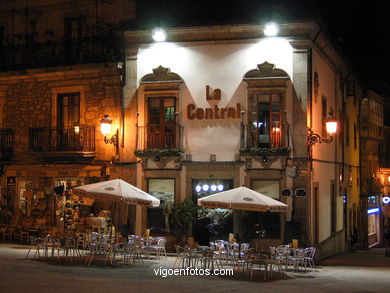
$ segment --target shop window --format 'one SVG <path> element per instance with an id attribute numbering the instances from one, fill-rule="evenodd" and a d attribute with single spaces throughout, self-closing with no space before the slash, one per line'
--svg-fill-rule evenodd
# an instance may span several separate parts
<path id="1" fill-rule="evenodd" d="M 176 144 L 177 128 L 175 115 L 176 111 L 176 97 L 149 97 L 148 100 L 148 112 L 147 135 L 147 149 L 169 149 L 176 148 Z"/>
<path id="2" fill-rule="evenodd" d="M 281 94 L 272 93 L 268 94 L 261 91 L 254 91 L 250 97 L 250 111 L 249 120 L 250 134 L 252 142 L 252 147 L 274 148 L 278 148 L 282 147 L 282 137 L 283 133 L 282 124 L 281 98 Z"/>
<path id="3" fill-rule="evenodd" d="M 273 180 L 253 180 L 252 183 L 252 189 L 258 192 L 268 196 L 272 198 L 277 199 L 279 198 L 279 192 L 280 188 L 279 181 Z"/>
<path id="4" fill-rule="evenodd" d="M 148 209 L 148 226 L 151 230 L 151 234 L 172 234 L 172 211 L 175 199 L 175 179 L 155 179 L 150 178 L 148 181 L 148 192 L 152 195 L 160 200 L 160 206 L 158 207 Z"/>

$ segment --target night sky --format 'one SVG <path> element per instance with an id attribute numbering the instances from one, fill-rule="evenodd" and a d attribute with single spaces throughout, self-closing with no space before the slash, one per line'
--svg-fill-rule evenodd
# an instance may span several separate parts
<path id="1" fill-rule="evenodd" d="M 157 26 L 167 27 L 199 25 L 227 24 L 264 23 L 271 20 L 282 22 L 314 18 L 319 18 L 326 26 L 333 38 L 343 50 L 354 70 L 359 76 L 360 81 L 367 87 L 373 88 L 380 93 L 390 95 L 390 80 L 388 70 L 390 63 L 390 17 L 387 10 L 377 0 L 364 3 L 356 1 L 351 2 L 339 0 L 318 1 L 296 0 L 263 1 L 257 0 L 200 0 L 196 1 L 184 0 L 137 0 L 137 25 L 142 28 L 151 28 Z M 368 6 L 368 3 L 377 4 L 376 6 Z"/>

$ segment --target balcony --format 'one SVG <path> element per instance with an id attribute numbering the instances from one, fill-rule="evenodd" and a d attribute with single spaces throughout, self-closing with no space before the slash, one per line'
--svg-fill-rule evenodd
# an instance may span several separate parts
<path id="1" fill-rule="evenodd" d="M 0 158 L 2 159 L 6 159 L 12 156 L 13 149 L 14 133 L 12 129 L 8 129 L 0 128 Z"/>
<path id="2" fill-rule="evenodd" d="M 137 147 L 135 153 L 136 157 L 144 157 L 151 156 L 158 157 L 162 156 L 169 157 L 179 157 L 183 151 L 182 142 L 182 126 L 176 123 L 163 125 L 155 124 L 151 124 L 147 126 L 137 126 Z"/>
<path id="3" fill-rule="evenodd" d="M 52 127 L 30 128 L 29 133 L 29 151 L 37 153 L 43 157 L 52 158 L 64 158 L 93 158 L 95 155 L 95 128 L 90 126 L 76 126 L 74 127 Z"/>
<path id="4" fill-rule="evenodd" d="M 67 40 L 53 41 L 42 43 L 34 43 L 23 45 L 13 45 L 3 46 L 0 51 L 1 56 L 0 61 L 0 71 L 22 70 L 25 69 L 40 68 L 93 63 L 116 62 L 121 60 L 121 52 L 119 39 L 112 36 L 106 37 L 90 37 L 77 40 Z"/>
<path id="5" fill-rule="evenodd" d="M 240 134 L 240 154 L 243 155 L 255 156 L 278 155 L 282 156 L 284 155 L 288 155 L 290 151 L 289 143 L 288 139 L 289 131 L 288 125 L 284 123 L 274 123 L 270 126 L 270 130 L 267 132 L 263 131 L 255 125 L 250 124 L 246 125 L 242 124 Z"/>

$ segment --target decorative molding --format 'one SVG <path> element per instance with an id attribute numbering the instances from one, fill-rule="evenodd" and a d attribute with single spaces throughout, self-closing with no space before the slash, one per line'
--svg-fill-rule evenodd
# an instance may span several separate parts
<path id="1" fill-rule="evenodd" d="M 249 79 L 249 80 L 254 79 L 271 79 L 278 78 L 289 79 L 289 76 L 284 70 L 276 68 L 275 69 L 275 65 L 267 62 L 264 62 L 264 63 L 257 65 L 257 69 L 254 69 L 247 72 L 244 76 L 244 80 Z"/>
<path id="2" fill-rule="evenodd" d="M 153 69 L 153 73 L 147 74 L 143 77 L 141 78 L 140 83 L 146 83 L 165 82 L 183 82 L 183 79 L 177 74 L 172 72 L 171 73 L 169 68 L 166 68 L 160 65 L 159 67 Z"/>

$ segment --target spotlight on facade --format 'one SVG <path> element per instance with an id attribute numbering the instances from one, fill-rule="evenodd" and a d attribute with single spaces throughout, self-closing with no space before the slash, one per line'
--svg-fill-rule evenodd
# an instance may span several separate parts
<path id="1" fill-rule="evenodd" d="M 202 187 L 203 190 L 207 192 L 209 189 L 209 185 L 208 184 L 204 184 Z"/>
<path id="2" fill-rule="evenodd" d="M 159 42 L 164 42 L 166 39 L 166 33 L 164 29 L 160 28 L 157 28 L 153 30 L 152 35 L 154 41 Z"/>
<path id="3" fill-rule="evenodd" d="M 225 187 L 221 184 L 220 183 L 217 187 L 219 191 L 222 191 L 224 188 Z"/>
<path id="4" fill-rule="evenodd" d="M 272 37 L 277 36 L 277 35 L 279 31 L 279 26 L 274 22 L 269 22 L 271 23 L 267 23 L 264 28 L 264 32 L 265 36 L 270 37 Z"/>
<path id="5" fill-rule="evenodd" d="M 198 184 L 195 188 L 198 193 L 201 191 L 201 186 L 199 185 Z"/>
<path id="6" fill-rule="evenodd" d="M 210 186 L 211 190 L 211 191 L 215 192 L 217 190 L 217 186 L 214 184 L 213 184 Z"/>

